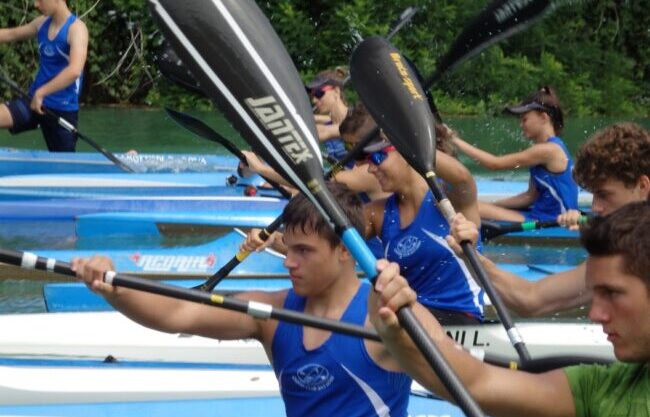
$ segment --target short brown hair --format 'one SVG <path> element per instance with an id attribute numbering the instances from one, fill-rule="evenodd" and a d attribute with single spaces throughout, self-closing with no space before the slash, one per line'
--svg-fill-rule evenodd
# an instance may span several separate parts
<path id="1" fill-rule="evenodd" d="M 650 176 L 650 133 L 635 123 L 617 123 L 596 132 L 577 152 L 573 175 L 576 182 L 585 189 L 592 191 L 609 179 L 615 179 L 621 181 L 627 187 L 633 187 L 642 175 Z"/>
<path id="2" fill-rule="evenodd" d="M 357 142 L 360 140 L 366 135 L 376 128 L 377 126 L 372 117 L 371 117 L 363 103 L 358 102 L 351 110 L 347 116 L 342 122 L 339 127 L 339 133 L 342 135 L 351 135 L 355 137 Z"/>
<path id="3" fill-rule="evenodd" d="M 283 214 L 283 219 L 285 230 L 295 228 L 299 228 L 305 234 L 312 232 L 327 240 L 332 248 L 341 243 L 340 239 L 334 230 L 311 200 L 302 193 L 300 193 L 291 199 L 284 209 Z M 357 194 L 349 190 L 344 184 L 333 182 L 328 182 L 327 187 L 353 226 L 363 235 L 365 228 L 365 220 L 362 203 Z"/>
<path id="4" fill-rule="evenodd" d="M 640 278 L 645 284 L 649 292 L 650 289 L 650 201 L 629 203 L 608 216 L 592 218 L 581 231 L 581 242 L 591 256 L 599 256 L 622 255 L 627 272 Z"/>

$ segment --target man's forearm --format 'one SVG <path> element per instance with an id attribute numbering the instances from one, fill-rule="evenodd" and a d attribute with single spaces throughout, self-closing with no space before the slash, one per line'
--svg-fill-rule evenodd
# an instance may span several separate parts
<path id="1" fill-rule="evenodd" d="M 493 262 L 481 255 L 481 261 L 489 278 L 492 282 L 495 288 L 508 308 L 514 311 L 521 316 L 529 316 L 533 313 L 533 309 L 536 307 L 529 296 L 533 290 L 532 283 L 517 275 L 501 269 Z"/>

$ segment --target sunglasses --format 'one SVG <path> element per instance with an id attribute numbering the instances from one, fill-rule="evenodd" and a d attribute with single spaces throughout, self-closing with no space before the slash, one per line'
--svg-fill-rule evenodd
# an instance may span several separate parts
<path id="1" fill-rule="evenodd" d="M 324 96 L 326 92 L 334 89 L 334 86 L 329 85 L 325 85 L 316 89 L 312 89 L 311 93 L 315 98 L 320 99 Z"/>
<path id="2" fill-rule="evenodd" d="M 369 154 L 365 157 L 365 163 L 371 163 L 376 166 L 381 165 L 387 158 L 389 153 L 396 150 L 396 149 L 392 144 L 380 150 Z"/>

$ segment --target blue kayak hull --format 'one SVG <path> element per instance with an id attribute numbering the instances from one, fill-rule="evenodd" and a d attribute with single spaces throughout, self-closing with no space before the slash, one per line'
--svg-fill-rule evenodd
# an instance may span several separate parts
<path id="1" fill-rule="evenodd" d="M 154 401 L 150 402 L 101 403 L 83 404 L 70 404 L 15 406 L 0 406 L 0 415 L 29 416 L 86 417 L 142 417 L 146 416 L 169 417 L 191 416 L 196 417 L 242 416 L 249 417 L 281 417 L 286 415 L 284 404 L 279 396 L 277 397 L 243 398 L 213 399 L 209 400 Z M 463 412 L 457 407 L 447 402 L 411 395 L 409 406 L 409 415 L 413 417 L 460 417 L 464 416 Z"/>
<path id="2" fill-rule="evenodd" d="M 64 199 L 21 201 L 0 201 L 0 219 L 13 220 L 71 220 L 80 215 L 105 212 L 142 212 L 207 211 L 273 210 L 281 210 L 286 204 L 286 200 L 273 197 L 267 197 L 261 196 L 249 197 L 241 196 L 211 196 L 190 198 L 186 197 L 142 197 L 136 196 L 116 198 L 94 199 Z"/>
<path id="3" fill-rule="evenodd" d="M 218 194 L 226 192 L 208 188 L 216 184 L 208 175 L 200 176 L 183 173 L 172 180 L 181 184 L 173 187 L 149 187 L 145 190 L 134 186 L 130 189 L 114 190 L 104 193 L 87 188 L 84 193 L 69 187 L 65 190 L 43 189 L 41 198 L 35 198 L 38 193 L 22 190 L 26 193 L 12 200 L 0 201 L 0 219 L 30 219 L 34 220 L 57 219 L 69 219 L 85 214 L 107 212 L 162 212 L 205 211 L 220 210 L 219 203 L 213 202 L 225 196 Z M 511 192 L 526 190 L 527 183 L 519 181 L 499 181 L 478 179 L 479 198 L 489 201 L 509 196 Z M 278 196 L 274 190 L 258 190 L 258 196 Z M 227 191 L 232 195 L 243 195 L 243 187 L 235 187 Z M 1 187 L 0 195 L 4 192 L 6 196 L 19 191 Z M 592 196 L 585 194 L 583 199 L 585 208 L 591 201 Z M 191 186 L 191 178 L 195 178 L 201 187 Z M 239 179 L 243 186 L 247 180 Z M 125 178 L 124 173 L 117 177 Z"/>
<path id="4" fill-rule="evenodd" d="M 240 245 L 245 238 L 237 232 L 230 232 L 213 241 L 202 245 L 156 249 L 100 250 L 31 250 L 39 256 L 68 262 L 74 257 L 88 257 L 100 253 L 112 258 L 116 270 L 124 273 L 168 277 L 207 277 L 217 271 L 238 253 Z M 284 257 L 267 251 L 252 253 L 247 260 L 239 265 L 231 274 L 238 276 L 265 276 L 270 277 L 287 276 L 287 271 L 283 264 Z"/>
<path id="5" fill-rule="evenodd" d="M 144 174 L 77 174 L 55 175 L 27 175 L 0 177 L 0 200 L 14 201 L 29 200 L 60 199 L 121 199 L 135 197 L 160 198 L 164 197 L 183 198 L 190 198 L 224 195 L 245 195 L 249 186 L 257 187 L 265 181 L 257 175 L 247 178 L 238 177 L 235 170 L 206 173 Z M 271 189 L 259 189 L 260 192 L 279 197 L 280 193 Z"/>
<path id="6" fill-rule="evenodd" d="M 123 173 L 124 171 L 99 153 L 88 153 L 84 152 L 70 153 L 52 153 L 41 150 L 23 150 L 4 148 L 0 148 L 0 176 L 15 175 L 85 173 Z M 163 173 L 168 172 L 211 172 L 227 170 L 231 171 L 237 167 L 238 161 L 234 156 L 224 155 L 175 154 L 171 153 L 159 154 L 126 154 L 116 153 L 116 157 L 137 172 Z"/>
<path id="7" fill-rule="evenodd" d="M 256 209 L 252 208 L 247 210 L 227 211 L 223 210 L 202 212 L 198 211 L 161 212 L 147 213 L 140 212 L 122 213 L 100 213 L 78 216 L 75 222 L 75 233 L 78 238 L 86 238 L 100 236 L 106 237 L 115 235 L 142 236 L 161 236 L 161 232 L 174 226 L 179 227 L 192 227 L 206 230 L 212 227 L 255 227 L 262 228 L 267 226 L 283 213 L 281 209 Z"/>

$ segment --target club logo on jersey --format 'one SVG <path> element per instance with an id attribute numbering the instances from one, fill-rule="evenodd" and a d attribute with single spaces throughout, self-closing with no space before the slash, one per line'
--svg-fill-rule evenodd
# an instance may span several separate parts
<path id="1" fill-rule="evenodd" d="M 206 256 L 167 255 L 151 255 L 135 253 L 129 257 L 142 272 L 170 272 L 187 273 L 206 272 L 212 269 L 216 263 L 216 257 L 213 253 Z"/>
<path id="2" fill-rule="evenodd" d="M 53 57 L 55 54 L 55 52 L 51 45 L 47 44 L 43 44 L 41 50 L 42 55 L 49 57 Z"/>
<path id="3" fill-rule="evenodd" d="M 394 248 L 394 252 L 398 255 L 400 259 L 403 258 L 408 257 L 415 253 L 422 243 L 420 239 L 416 236 L 408 235 L 399 240 Z"/>
<path id="4" fill-rule="evenodd" d="M 407 89 L 415 100 L 423 100 L 423 98 L 411 77 L 405 64 L 402 59 L 401 54 L 394 52 L 389 54 L 396 67 L 399 73 L 402 78 L 402 83 Z"/>
<path id="5" fill-rule="evenodd" d="M 514 14 L 521 10 L 525 8 L 535 0 L 514 0 L 505 3 L 494 12 L 494 16 L 498 23 L 502 23 L 506 20 L 510 19 Z"/>
<path id="6" fill-rule="evenodd" d="M 281 145 L 285 153 L 291 157 L 295 164 L 300 164 L 314 157 L 300 135 L 289 118 L 287 118 L 284 112 L 273 96 L 268 96 L 256 99 L 251 98 L 245 99 L 246 105 L 253 111 L 257 118 L 277 139 Z"/>
<path id="7" fill-rule="evenodd" d="M 322 391 L 332 384 L 334 378 L 327 369 L 321 365 L 312 363 L 299 368 L 295 375 L 291 379 L 299 386 L 309 391 Z"/>

